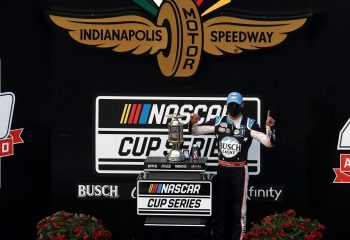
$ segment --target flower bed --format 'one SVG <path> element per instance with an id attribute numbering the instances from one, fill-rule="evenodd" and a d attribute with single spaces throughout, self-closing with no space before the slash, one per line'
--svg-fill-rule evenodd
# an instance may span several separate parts
<path id="1" fill-rule="evenodd" d="M 49 216 L 44 218 L 39 221 L 37 225 L 37 240 L 67 240 L 65 239 L 74 240 L 109 240 L 111 237 L 111 233 L 102 225 L 101 221 L 92 216 L 81 214 L 74 214 L 63 211 L 61 211 Z"/>
<path id="2" fill-rule="evenodd" d="M 325 226 L 314 219 L 309 218 L 297 217 L 294 210 L 289 210 L 283 213 L 277 213 L 264 217 L 260 222 L 256 224 L 252 223 L 252 227 L 248 233 L 246 233 L 243 239 L 246 240 L 260 240 L 264 239 L 279 240 L 286 240 L 290 239 L 297 240 L 313 240 L 322 239 L 322 235 L 321 231 L 325 229 Z"/>

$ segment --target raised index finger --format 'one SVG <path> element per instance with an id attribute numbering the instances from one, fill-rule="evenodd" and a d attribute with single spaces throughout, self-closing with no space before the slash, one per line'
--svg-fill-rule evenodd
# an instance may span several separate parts
<path id="1" fill-rule="evenodd" d="M 267 117 L 268 118 L 270 118 L 270 110 L 268 110 Z"/>

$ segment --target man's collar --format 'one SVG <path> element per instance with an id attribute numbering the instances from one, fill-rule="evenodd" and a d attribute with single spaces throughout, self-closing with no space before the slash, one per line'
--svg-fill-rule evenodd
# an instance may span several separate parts
<path id="1" fill-rule="evenodd" d="M 243 117 L 243 114 L 240 114 L 240 117 L 234 120 L 232 120 L 229 116 L 228 114 L 227 117 L 227 123 L 232 124 L 230 125 L 235 125 L 235 127 L 237 127 L 236 124 L 240 125 L 241 121 Z"/>

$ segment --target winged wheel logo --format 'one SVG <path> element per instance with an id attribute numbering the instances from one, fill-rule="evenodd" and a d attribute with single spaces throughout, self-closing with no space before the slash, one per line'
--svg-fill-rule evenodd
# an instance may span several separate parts
<path id="1" fill-rule="evenodd" d="M 156 55 L 159 66 L 162 74 L 168 77 L 190 77 L 197 71 L 203 51 L 209 54 L 219 56 L 225 54 L 239 54 L 245 51 L 253 51 L 278 45 L 284 41 L 290 33 L 304 26 L 310 15 L 295 17 L 274 19 L 260 18 L 253 19 L 246 16 L 214 16 L 203 20 L 203 16 L 231 1 L 221 0 L 209 8 L 201 14 L 198 8 L 202 1 L 182 0 L 166 0 L 164 1 L 153 1 L 159 5 L 159 10 L 153 10 L 148 12 L 156 14 L 156 20 L 152 21 L 138 14 L 132 14 L 122 13 L 112 17 L 68 17 L 63 14 L 48 14 L 51 21 L 58 26 L 68 31 L 69 35 L 76 41 L 83 44 L 95 46 L 99 48 L 109 48 L 118 53 L 129 52 L 135 55 L 144 54 Z M 134 0 L 148 11 L 151 5 L 150 0 Z M 142 4 L 142 1 L 147 1 L 147 4 Z"/>

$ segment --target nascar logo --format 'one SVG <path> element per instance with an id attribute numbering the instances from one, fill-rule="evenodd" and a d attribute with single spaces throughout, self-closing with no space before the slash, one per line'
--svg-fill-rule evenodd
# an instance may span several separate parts
<path id="1" fill-rule="evenodd" d="M 150 108 L 150 104 L 145 104 L 143 107 L 143 104 L 125 104 L 122 116 L 120 120 L 120 124 L 145 124 L 147 121 L 149 113 Z M 140 116 L 140 112 L 141 114 L 141 119 Z M 131 113 L 130 111 L 131 108 Z M 141 110 L 142 108 L 142 112 Z"/>
<path id="2" fill-rule="evenodd" d="M 185 194 L 199 194 L 199 193 L 201 186 L 200 184 L 150 184 L 150 186 L 148 192 L 149 193 L 159 193 L 176 194 L 180 194 L 178 193 Z"/>
<path id="3" fill-rule="evenodd" d="M 181 121 L 185 124 L 188 123 L 190 119 L 190 113 L 195 112 L 205 116 L 201 118 L 199 123 L 206 121 L 208 121 L 216 116 L 223 116 L 227 114 L 227 105 L 215 105 L 209 106 L 201 104 L 197 105 L 189 104 L 185 104 L 181 106 L 177 104 L 160 104 L 138 103 L 133 104 L 129 103 L 125 103 L 123 109 L 119 123 L 122 125 L 128 124 L 129 125 L 134 125 L 138 124 L 142 125 L 147 124 L 166 124 L 168 120 L 167 115 L 179 113 L 178 114 L 186 116 L 187 117 Z"/>

